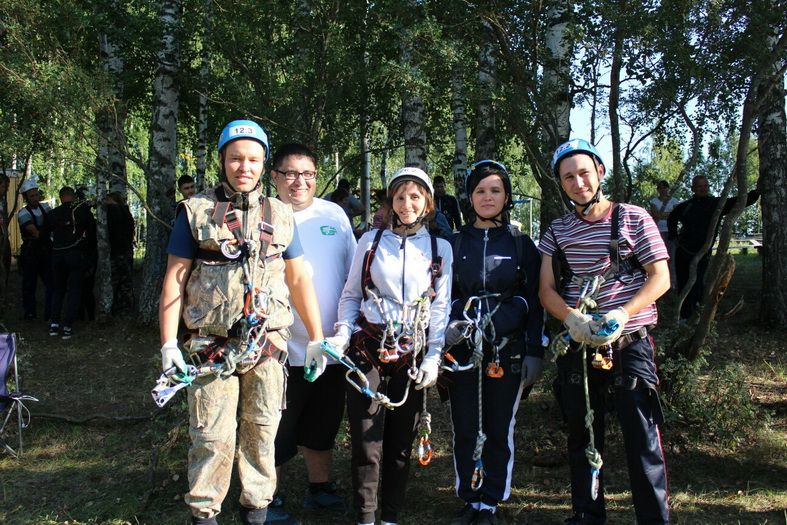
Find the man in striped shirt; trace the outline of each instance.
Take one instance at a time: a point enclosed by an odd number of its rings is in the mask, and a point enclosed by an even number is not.
[[[573,139],[560,146],[553,156],[552,167],[562,189],[575,207],[575,211],[553,221],[538,245],[543,256],[540,279],[540,300],[549,313],[564,323],[572,340],[568,353],[558,359],[558,376],[555,386],[568,428],[568,448],[571,476],[573,524],[603,524],[606,520],[603,490],[603,469],[594,470],[585,451],[591,443],[603,455],[604,435],[605,393],[614,385],[616,410],[624,438],[633,501],[638,524],[663,524],[669,521],[666,470],[658,426],[662,419],[657,394],[658,379],[653,354],[653,342],[647,331],[657,323],[656,300],[669,289],[668,253],[655,223],[645,209],[627,204],[614,204],[603,195],[600,185],[606,169],[596,149],[584,139]],[[586,412],[583,367],[587,367],[590,404],[594,414],[594,443],[585,425]],[[579,308],[580,294],[592,283],[601,284],[590,293],[597,306],[584,313]],[[611,365],[595,358],[596,354],[611,358]],[[553,259],[562,263],[553,267]]]

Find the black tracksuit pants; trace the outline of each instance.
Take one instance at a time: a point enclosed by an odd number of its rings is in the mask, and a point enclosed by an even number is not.
[[[571,475],[572,507],[575,514],[583,516],[588,523],[604,524],[606,516],[603,488],[603,474],[607,464],[602,467],[599,477],[600,486],[597,500],[591,499],[591,469],[584,451],[590,438],[584,422],[586,413],[582,370],[582,366],[588,366],[588,379],[591,407],[594,412],[594,427],[595,447],[604,457],[604,415],[610,407],[609,389],[614,387],[614,406],[622,431],[637,523],[641,525],[666,524],[669,519],[666,465],[661,445],[659,426],[663,419],[655,386],[657,382],[651,341],[649,337],[632,343],[621,351],[615,352],[613,370],[607,371],[592,368],[590,355],[583,361],[579,352],[572,352],[558,359],[558,375],[556,386],[559,401],[568,425],[568,452]]]
[[[52,257],[52,266],[53,286],[54,290],[52,308],[52,322],[60,324],[62,320],[63,326],[72,327],[74,321],[78,315],[81,304],[84,268],[84,257],[82,252],[77,248],[60,251],[54,251]],[[65,302],[65,311],[62,310]]]
[[[423,390],[415,390],[414,385],[410,386],[407,401],[402,405],[390,411],[347,384],[347,411],[350,428],[352,449],[351,459],[354,507],[359,523],[375,522],[375,512],[378,506],[378,485],[381,485],[381,520],[396,522],[398,514],[403,506],[413,444],[419,424],[423,401]],[[409,362],[402,358],[393,363],[383,364],[376,358],[380,342],[360,331],[353,335],[347,355],[368,378],[370,390],[383,392],[394,402],[401,400],[407,387]]]
[[[521,386],[521,355],[510,360],[508,346],[501,350],[500,364],[505,372],[501,378],[491,378],[485,373],[490,360],[487,355],[481,368],[482,378],[483,428],[486,438],[482,455],[483,468],[485,473],[481,487],[475,491],[470,487],[475,465],[473,458],[478,432],[478,369],[444,374],[448,383],[453,431],[453,453],[457,483],[456,490],[457,496],[466,502],[481,502],[493,507],[510,496],[514,448],[514,430],[515,418],[523,390]],[[471,352],[467,345],[451,349],[451,353],[461,363],[466,363]]]

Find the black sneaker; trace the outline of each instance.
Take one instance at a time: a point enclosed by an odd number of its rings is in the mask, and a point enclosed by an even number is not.
[[[58,336],[60,331],[60,327],[58,323],[51,323],[49,327],[49,336],[54,337]]]
[[[474,523],[479,511],[474,508],[470,503],[466,503],[462,509],[457,515],[451,523],[451,525],[470,525]]]
[[[299,525],[299,522],[288,513],[284,507],[285,505],[284,497],[280,495],[276,494],[267,508],[267,514],[265,522],[265,525]]]
[[[309,488],[303,502],[304,509],[320,509],[341,512],[346,511],[346,506],[343,499],[337,492],[337,487],[334,482],[322,483],[320,490],[313,492]]]
[[[565,520],[566,525],[603,525],[607,521],[603,520],[594,519],[588,516],[584,516],[583,514],[576,513],[571,517]]]
[[[478,512],[478,514],[473,524],[476,525],[497,525],[498,521],[496,516],[494,512],[489,509],[483,509]]]
[[[62,330],[62,334],[61,336],[62,340],[67,340],[71,339],[72,335],[73,335],[72,328],[70,327],[64,326]]]

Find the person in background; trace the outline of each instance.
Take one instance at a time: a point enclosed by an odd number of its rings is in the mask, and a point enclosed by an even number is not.
[[[193,525],[215,525],[229,487],[235,458],[240,482],[240,514],[243,525],[263,525],[276,487],[274,441],[283,406],[288,329],[293,320],[289,301],[294,304],[308,332],[307,354],[319,353],[322,329],[314,288],[305,266],[291,207],[260,192],[260,181],[269,152],[268,136],[258,123],[246,119],[229,122],[221,132],[217,146],[221,184],[182,203],[167,247],[168,261],[161,294],[159,316],[163,373],[189,373],[177,337],[180,322],[186,326],[188,339],[184,346],[193,364],[220,372],[197,376],[188,389],[190,449],[188,463],[189,490],[185,497]]]
[[[275,442],[275,454],[277,471],[301,451],[305,460],[309,486],[303,502],[304,508],[328,511],[343,511],[346,506],[331,477],[332,452],[344,413],[344,367],[331,360],[316,380],[310,383],[304,376],[309,338],[306,327],[296,312],[288,344],[286,408],[283,412]],[[317,180],[317,157],[307,146],[300,144],[286,144],[277,149],[271,161],[271,174],[279,200],[292,206],[294,218],[304,251],[304,264],[314,283],[324,333],[332,333],[337,317],[337,305],[349,271],[356,245],[355,238],[348,218],[340,206],[321,199],[315,199]],[[278,490],[268,509],[267,523],[271,525],[290,525],[296,522],[285,509],[282,491]],[[327,363],[318,355],[320,369]]]
[[[663,240],[668,249],[670,257],[669,265],[670,273],[670,279],[673,290],[675,287],[676,279],[674,259],[675,255],[675,242],[669,239],[669,234],[667,220],[671,212],[678,204],[678,200],[669,195],[670,184],[665,180],[661,180],[656,184],[658,195],[653,197],[649,202],[649,212],[656,223]]]
[[[364,207],[360,200],[352,194],[351,185],[347,179],[339,179],[336,190],[323,196],[323,198],[340,205],[344,210],[351,222],[356,217],[364,213]]]
[[[196,185],[194,179],[189,175],[183,175],[178,178],[177,183],[178,189],[182,197],[181,201],[188,199],[197,193]]]
[[[606,168],[596,148],[584,139],[573,139],[556,148],[550,164],[563,192],[574,205],[573,211],[553,221],[539,243],[542,259],[539,293],[543,307],[567,328],[555,338],[558,372],[554,387],[568,430],[567,447],[571,480],[571,496],[573,516],[565,523],[579,525],[600,525],[606,523],[604,487],[604,419],[612,400],[609,391],[614,390],[614,406],[622,433],[628,467],[630,487],[637,523],[660,525],[670,523],[666,463],[661,444],[660,426],[663,422],[658,393],[659,380],[654,359],[654,343],[649,331],[659,320],[655,301],[669,289],[668,254],[654,221],[645,210],[637,206],[610,202],[600,189]]]
[[[668,218],[669,238],[676,241],[675,264],[678,293],[688,284],[691,261],[704,245],[710,231],[712,216],[721,198],[710,195],[708,178],[699,174],[692,179],[692,198],[679,204],[673,209]],[[698,260],[695,282],[682,304],[679,316],[682,322],[686,322],[700,306],[704,292],[704,279],[710,259],[711,251],[710,249]],[[759,186],[747,193],[746,206],[754,204],[760,197]],[[725,202],[721,211],[721,217],[728,214],[735,205],[736,197],[729,197]],[[721,223],[721,219],[713,232],[714,240]]]
[[[17,217],[22,239],[22,245],[20,250],[19,265],[22,275],[22,294],[24,314],[24,320],[34,320],[37,316],[36,292],[39,279],[43,282],[45,289],[45,310],[44,314],[47,321],[51,319],[52,290],[51,271],[51,248],[49,222],[50,205],[42,201],[42,196],[35,178],[29,178],[20,185],[19,190],[25,201],[25,206],[18,211]]]
[[[454,263],[451,322],[446,332],[446,345],[453,344],[447,351],[454,361],[464,365],[477,357],[474,369],[451,372],[447,377],[453,433],[453,453],[457,495],[465,504],[451,525],[495,525],[497,505],[510,497],[514,457],[514,432],[516,415],[522,396],[526,397],[541,375],[544,350],[542,346],[544,314],[538,298],[540,255],[533,241],[510,223],[509,212],[513,206],[510,176],[505,166],[495,160],[483,160],[473,165],[467,177],[466,186],[472,208],[471,222],[461,228],[453,239]],[[479,321],[472,323],[465,316]],[[473,478],[480,474],[480,483]],[[483,356],[474,356],[479,350]]]
[[[112,310],[113,314],[134,309],[135,304],[133,286],[133,268],[135,224],[133,217],[121,194],[117,192],[111,192],[106,196],[107,221],[109,236],[113,297]]]
[[[388,202],[393,212],[389,229],[368,231],[360,239],[340,301],[335,335],[326,339],[339,354],[346,354],[368,378],[370,392],[386,396],[391,403],[402,403],[394,408],[347,385],[347,409],[352,447],[353,504],[358,523],[364,525],[373,524],[378,506],[378,487],[380,491],[381,525],[395,524],[403,507],[414,439],[424,407],[425,389],[436,383],[450,305],[452,251],[449,243],[428,233],[425,220],[434,207],[432,183],[420,168],[408,167],[398,170],[390,180],[388,188]]]
[[[458,230],[462,225],[461,215],[459,203],[456,197],[446,193],[446,184],[443,176],[435,176],[434,180],[435,196],[435,202],[437,211],[442,214],[446,218],[448,226],[451,231]]]
[[[60,335],[64,341],[73,337],[73,324],[79,313],[84,274],[88,252],[88,239],[95,237],[96,223],[88,203],[77,200],[75,189],[65,186],[59,192],[61,205],[52,210],[49,217],[52,243],[52,256],[53,298],[52,315],[49,327],[49,335],[53,337]],[[65,301],[65,311],[62,310]]]

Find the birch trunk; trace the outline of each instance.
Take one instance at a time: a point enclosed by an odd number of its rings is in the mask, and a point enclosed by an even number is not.
[[[99,144],[96,162],[97,203],[96,224],[97,256],[96,279],[97,290],[96,299],[96,315],[99,320],[104,320],[112,315],[113,295],[109,239],[105,199],[108,191],[120,193],[125,200],[127,189],[127,175],[124,152],[125,146],[125,110],[122,103],[124,62],[117,45],[111,40],[108,33],[100,36],[99,44],[102,67],[113,80],[114,97],[117,102],[112,106],[105,107],[97,116],[97,126],[99,130]]]
[[[567,34],[568,18],[570,16],[569,3],[561,0],[552,3],[547,14],[547,28],[545,36],[545,46],[548,52],[548,58],[545,63],[543,78],[543,98],[547,103],[549,123],[549,127],[554,130],[553,146],[556,147],[570,138],[570,114],[572,103],[570,92],[570,80],[571,54],[572,46]]]
[[[427,170],[427,156],[426,135],[424,125],[424,103],[421,95],[411,89],[406,89],[402,94],[402,106],[401,110],[404,142],[405,146],[405,165],[418,167]],[[408,65],[413,76],[417,76],[417,69],[412,63],[412,44],[405,34],[401,49],[402,64]]]
[[[179,101],[179,89],[176,77],[179,69],[179,55],[178,28],[180,24],[181,4],[179,0],[162,0],[159,16],[163,29],[161,46],[157,54],[158,66],[154,80],[153,113],[150,137],[147,203],[150,210],[161,221],[148,218],[146,232],[146,248],[142,281],[146,284],[142,289],[139,304],[142,323],[151,323],[156,319],[162,280],[166,265],[165,249],[174,216],[174,203],[168,191],[174,188],[177,156],[177,125]]]
[[[477,109],[476,130],[476,145],[475,156],[476,160],[487,159],[494,159],[496,155],[496,127],[494,105],[494,96],[496,88],[496,74],[495,40],[493,31],[488,21],[483,20],[482,37],[479,58],[478,80],[480,89]]]
[[[210,68],[209,58],[211,29],[212,25],[212,9],[211,11],[212,0],[206,0],[204,3],[205,14],[204,21],[204,28],[201,41],[202,42],[200,75],[200,86],[197,129],[197,147],[195,152],[196,162],[195,184],[199,191],[205,188],[205,178],[207,155],[208,106],[208,97],[207,92]]]
[[[787,245],[787,209],[784,205],[787,200],[787,119],[785,115],[785,90],[783,74],[776,73],[776,77],[762,91],[763,101],[758,112],[759,172],[761,195],[761,204],[763,224],[762,279],[761,320],[768,324],[782,326],[787,324]],[[780,70],[777,65],[773,72]]]
[[[452,80],[452,92],[451,105],[453,117],[455,148],[453,163],[453,170],[455,194],[463,210],[468,208],[468,197],[466,193],[464,181],[465,181],[467,165],[467,128],[465,110],[463,82],[461,75],[456,67]]]

